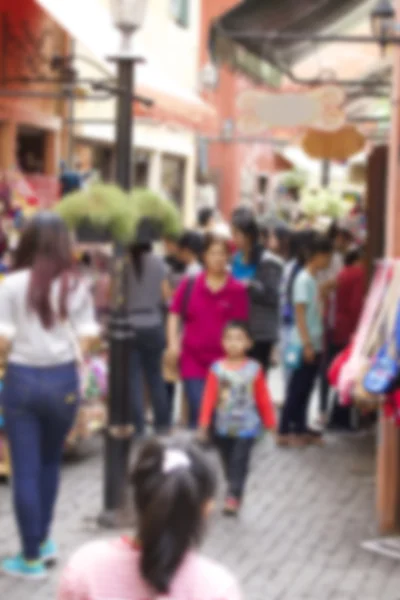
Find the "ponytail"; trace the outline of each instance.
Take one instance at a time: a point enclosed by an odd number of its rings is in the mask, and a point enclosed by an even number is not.
[[[138,515],[138,535],[141,547],[141,571],[143,577],[158,594],[168,594],[172,580],[187,552],[201,541],[204,522],[204,504],[214,496],[216,485],[215,473],[204,453],[194,446],[184,446],[153,440],[145,444],[139,454],[133,477],[136,507]]]

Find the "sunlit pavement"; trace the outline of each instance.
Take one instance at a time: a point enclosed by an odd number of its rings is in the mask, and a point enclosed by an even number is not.
[[[253,469],[243,512],[237,521],[227,520],[217,515],[211,524],[205,550],[223,562],[241,579],[246,600],[400,600],[400,566],[398,562],[370,554],[360,549],[360,542],[375,535],[374,494],[374,440],[368,436],[333,436],[328,438],[326,447],[295,451],[276,449],[270,437],[260,444],[254,456]],[[65,465],[54,534],[59,543],[63,562],[82,543],[104,533],[96,530],[91,520],[100,510],[102,465],[99,440],[93,453],[84,460]],[[0,600],[49,600],[54,598],[59,572],[54,570],[48,582],[31,586],[0,577]],[[0,485],[0,552],[2,556],[18,549],[14,523],[11,515],[10,488]],[[273,391],[278,395],[279,375],[275,372],[271,378]]]

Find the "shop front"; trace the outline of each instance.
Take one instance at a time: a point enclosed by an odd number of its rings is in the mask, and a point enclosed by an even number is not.
[[[40,197],[40,202],[47,206],[56,199],[58,188],[57,179],[60,158],[64,107],[59,93],[61,88],[56,84],[44,84],[40,81],[54,79],[54,73],[51,68],[53,57],[65,53],[68,43],[68,38],[63,30],[44,13],[34,0],[22,0],[12,3],[0,2],[0,44],[4,50],[0,71],[0,170],[2,174],[17,173],[23,177]]]

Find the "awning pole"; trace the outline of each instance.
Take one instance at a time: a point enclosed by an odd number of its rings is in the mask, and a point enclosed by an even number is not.
[[[331,162],[330,160],[326,159],[325,158],[322,162],[321,175],[321,187],[325,188],[329,187],[330,182]]]

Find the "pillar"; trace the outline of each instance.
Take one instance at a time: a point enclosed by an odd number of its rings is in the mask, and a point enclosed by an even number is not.
[[[0,171],[10,170],[16,167],[17,160],[16,154],[17,148],[17,125],[15,121],[5,121],[0,126]]]
[[[60,147],[61,143],[60,136],[59,132],[50,131],[46,133],[45,142],[44,170],[45,174],[54,176],[58,174],[60,165]]]
[[[377,507],[378,525],[381,533],[385,534],[400,530],[400,431],[395,427],[393,422],[386,419],[381,414],[378,441],[377,480]],[[388,191],[385,234],[386,240],[385,254],[389,258],[400,258],[400,119],[400,46],[394,46],[393,52],[392,120],[390,133],[389,156]],[[400,23],[400,0],[396,0],[396,21]],[[374,200],[379,202],[379,197]]]
[[[157,151],[153,151],[151,154],[149,180],[148,184],[150,189],[156,192],[162,192],[162,156],[161,152]]]

